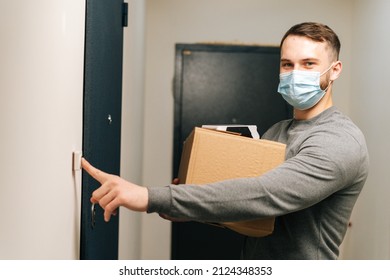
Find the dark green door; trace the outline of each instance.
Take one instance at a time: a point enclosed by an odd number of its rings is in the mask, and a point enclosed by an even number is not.
[[[175,82],[175,115],[174,144],[174,176],[176,178],[179,166],[182,144],[194,127],[206,124],[234,124],[257,125],[260,136],[274,123],[292,116],[292,109],[277,92],[279,77],[279,66],[280,56],[278,47],[219,45],[185,44],[177,44],[176,49]],[[199,223],[187,222],[189,223],[173,223],[172,230],[172,259],[239,259],[244,236],[228,230]]]
[[[126,21],[127,7],[122,0],[86,0],[86,7],[84,90],[83,125],[83,156],[98,168],[114,174],[119,175],[120,167],[121,106],[122,90],[123,26]],[[93,191],[101,185],[85,172],[82,174],[82,194],[80,259],[118,259],[118,215],[114,217],[107,224],[103,219],[103,210],[97,205],[93,209],[89,200]]]

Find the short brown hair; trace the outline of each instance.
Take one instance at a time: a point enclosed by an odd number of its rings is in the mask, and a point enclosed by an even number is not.
[[[326,25],[320,23],[310,22],[305,22],[293,26],[286,32],[281,41],[280,46],[281,48],[284,41],[289,35],[293,35],[306,37],[314,41],[319,42],[327,42],[333,51],[336,59],[338,60],[341,46],[341,44],[337,35],[331,28]]]

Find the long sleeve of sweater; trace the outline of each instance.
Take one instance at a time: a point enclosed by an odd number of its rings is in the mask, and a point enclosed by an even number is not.
[[[354,126],[345,120],[337,113],[326,112],[309,121],[288,121],[279,123],[268,131],[263,137],[268,139],[287,143],[286,161],[278,167],[259,177],[235,179],[204,185],[170,185],[166,187],[149,188],[149,205],[148,212],[157,212],[166,214],[172,217],[185,218],[197,221],[222,222],[254,219],[279,216],[310,207],[339,191],[346,191],[354,196],[358,195],[367,175],[367,155],[364,140]],[[351,207],[349,204],[343,207]]]

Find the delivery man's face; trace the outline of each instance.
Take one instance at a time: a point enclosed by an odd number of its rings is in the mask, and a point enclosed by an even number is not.
[[[293,70],[310,71],[316,71],[322,73],[326,71],[331,66],[334,61],[331,60],[332,54],[331,50],[327,43],[314,41],[306,37],[293,35],[289,35],[284,41],[281,50],[281,54],[280,73],[289,72]],[[321,88],[325,88],[329,84],[330,72],[327,72],[325,75],[321,76]]]

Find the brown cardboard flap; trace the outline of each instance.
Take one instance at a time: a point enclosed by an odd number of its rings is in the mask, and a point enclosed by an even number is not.
[[[261,219],[248,221],[232,222],[221,223],[221,225],[225,226],[225,227],[244,235],[254,237],[261,237],[269,235],[273,232],[275,219],[273,218],[268,218],[266,219]]]

